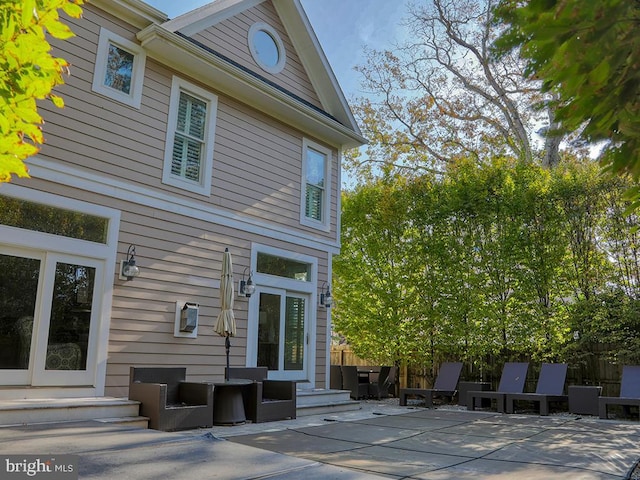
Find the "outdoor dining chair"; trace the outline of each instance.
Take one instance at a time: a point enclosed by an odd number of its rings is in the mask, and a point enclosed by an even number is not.
[[[504,365],[497,391],[471,391],[467,393],[467,410],[474,410],[476,405],[475,399],[487,399],[496,401],[496,408],[499,413],[504,413],[505,409],[505,403],[506,395],[510,393],[522,393],[524,389],[529,362],[509,362]]]
[[[340,365],[330,365],[330,389],[340,390],[343,388],[342,383],[342,371]]]
[[[428,389],[414,388],[401,388],[399,394],[399,406],[407,406],[407,396],[414,396],[423,397],[427,408],[433,408],[433,401],[434,397],[447,397],[450,401],[456,393],[457,387],[463,364],[460,362],[446,362],[441,364],[440,369],[436,378],[433,388]]]
[[[613,405],[621,405],[625,407],[635,406],[640,408],[640,366],[633,366],[625,365],[623,368],[621,383],[620,397],[599,397],[599,417],[602,419],[608,419],[608,406]]]
[[[342,389],[350,391],[350,397],[356,400],[367,397],[369,390],[369,382],[361,382],[358,373],[357,366],[343,366],[341,367],[342,377]]]
[[[389,397],[389,388],[391,384],[395,383],[395,367],[387,366],[381,366],[377,378],[369,383],[368,393],[369,395],[378,399]]]
[[[514,413],[514,406],[516,401],[528,401],[539,405],[539,413],[544,416],[549,415],[549,404],[553,402],[563,402],[568,403],[568,396],[563,394],[567,371],[567,364],[563,363],[559,364],[543,363],[540,372],[535,393],[507,393],[506,398],[506,413]]]

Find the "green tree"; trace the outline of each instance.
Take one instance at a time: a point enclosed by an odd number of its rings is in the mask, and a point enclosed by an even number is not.
[[[0,3],[0,182],[10,181],[12,174],[22,177],[28,177],[28,170],[23,161],[38,152],[40,144],[44,142],[41,126],[43,121],[37,110],[36,100],[49,98],[58,108],[64,106],[63,100],[50,92],[55,86],[63,83],[63,75],[69,66],[65,60],[51,56],[47,35],[60,39],[66,39],[74,35],[59,18],[59,9],[72,17],[79,18],[82,13],[81,6],[84,0],[5,0]]]
[[[415,355],[414,349],[421,351],[427,347],[419,340],[414,320],[420,317],[415,310],[415,294],[416,276],[422,273],[419,263],[421,259],[412,251],[418,243],[408,215],[409,199],[406,188],[391,181],[364,186],[353,192],[343,194],[343,223],[341,255],[334,260],[333,294],[338,301],[332,315],[336,331],[345,336],[357,355],[386,363],[392,363]]]
[[[496,43],[498,55],[511,54],[516,48],[527,62],[525,75],[542,81],[542,90],[552,95],[544,105],[553,107],[559,132],[580,132],[581,137],[589,143],[606,142],[600,161],[606,171],[631,175],[636,183],[640,178],[640,34],[640,3],[632,0],[604,0],[594,1],[572,0],[502,0],[497,12],[497,19],[510,25]],[[632,208],[640,206],[640,187],[636,186],[628,191],[634,202]]]
[[[596,164],[565,161],[553,169],[513,159],[498,159],[479,165],[471,158],[452,164],[444,176],[429,174],[409,179],[380,180],[364,184],[344,195],[342,251],[334,264],[335,328],[361,357],[383,362],[398,362],[426,368],[447,359],[460,359],[471,365],[482,366],[491,354],[499,363],[523,355],[540,360],[560,360],[573,340],[572,331],[585,331],[585,338],[618,341],[623,337],[633,344],[637,335],[632,319],[636,299],[640,298],[640,254],[636,234],[628,229],[633,216],[621,216],[627,204],[620,196],[625,183],[602,177]],[[624,319],[620,321],[628,336],[615,336],[605,325],[599,330],[585,320],[589,312],[598,310],[598,318],[618,319],[613,306],[625,305]],[[614,292],[621,299],[604,308],[594,301]]]

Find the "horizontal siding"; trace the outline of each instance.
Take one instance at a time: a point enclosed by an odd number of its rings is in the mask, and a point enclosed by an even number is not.
[[[219,95],[211,197],[192,194],[161,183],[172,70],[147,59],[141,109],[135,109],[93,93],[91,86],[100,25],[135,42],[135,30],[89,4],[82,19],[69,22],[78,36],[64,42],[54,41],[55,54],[72,61],[71,74],[57,91],[65,99],[66,107],[58,110],[45,101],[40,103],[46,123],[44,129],[46,142],[41,151],[42,157],[146,189],[189,199],[205,207],[210,206],[255,219],[273,228],[312,232],[315,236],[329,240],[335,237],[337,187],[332,198],[333,233],[320,232],[299,225],[302,142],[303,137],[300,132],[229,97]],[[107,368],[107,395],[126,395],[129,365],[187,365],[188,378],[197,381],[213,381],[222,378],[225,361],[224,342],[212,329],[221,307],[218,290],[222,252],[229,246],[234,257],[234,273],[237,282],[248,263],[252,243],[258,243],[318,258],[319,279],[327,278],[327,252],[246,232],[122,200],[33,178],[16,180],[15,184],[117,209],[122,212],[116,271],[130,244],[137,245],[137,260],[143,274],[131,282],[121,281],[115,275]],[[173,337],[175,300],[195,301],[201,305],[199,336],[195,339]],[[247,328],[247,302],[236,297],[234,309],[238,325],[238,336],[232,340],[231,363],[237,366],[245,365]],[[316,380],[318,387],[324,384],[326,313],[318,309]],[[337,157],[333,157],[333,187],[337,186]]]
[[[276,11],[271,1],[265,1],[258,5],[201,32],[193,36],[193,38],[234,61],[305,100],[318,108],[322,108],[320,101]],[[251,55],[248,44],[248,32],[251,26],[258,22],[263,22],[274,28],[282,40],[286,51],[286,62],[283,70],[275,75],[265,71],[256,63]]]
[[[136,109],[94,93],[91,88],[100,24],[124,37],[135,40],[134,32],[99,10],[87,6],[83,20],[74,20],[78,37],[55,44],[57,54],[71,60],[73,73],[59,90],[66,103],[65,109],[57,109],[48,102],[41,103],[45,124],[45,136],[47,141],[42,150],[44,156],[115,179],[242,214],[277,227],[302,230],[327,239],[335,238],[337,196],[335,187],[331,203],[332,231],[324,232],[300,225],[300,193],[303,137],[300,132],[231,98],[219,94],[215,139],[211,198],[161,184],[164,153],[172,71],[151,60],[147,59],[141,109]],[[337,158],[333,158],[333,186],[337,185]]]
[[[219,283],[223,249],[229,247],[233,255],[234,277],[236,283],[248,262],[252,241],[318,258],[319,278],[326,278],[327,266],[326,253],[308,247],[292,246],[286,242],[248,234],[243,232],[127,202],[73,189],[34,178],[29,180],[19,179],[14,182],[39,190],[121,210],[121,225],[116,270],[129,245],[134,244],[137,248],[137,263],[141,269],[141,276],[129,282],[114,277],[114,284],[108,352],[106,395],[126,396],[129,366],[185,366],[192,381],[218,381],[223,377],[226,360],[223,339],[212,330],[220,310]],[[173,337],[176,300],[200,303],[198,337],[194,339]],[[237,336],[231,340],[232,345],[230,359],[231,366],[244,366],[246,361],[247,315],[248,301],[235,297],[234,310],[237,322]],[[318,309],[316,336],[316,385],[321,386],[324,381],[323,373],[325,359],[326,311]]]
[[[71,62],[71,75],[65,79],[66,84],[57,89],[65,101],[65,108],[57,109],[48,102],[41,103],[45,124],[44,133],[47,141],[42,150],[42,155],[97,172],[118,180],[127,181],[157,189],[162,169],[170,87],[165,70],[159,76],[151,63],[147,62],[144,82],[142,108],[136,109],[94,93],[91,89],[99,35],[101,26],[130,40],[135,42],[135,30],[100,10],[87,5],[82,19],[70,21],[77,36],[66,41],[52,41],[55,53]]]

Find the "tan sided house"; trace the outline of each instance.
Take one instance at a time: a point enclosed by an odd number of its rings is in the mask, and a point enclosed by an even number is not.
[[[322,389],[328,386],[330,311],[319,303],[330,282],[332,257],[340,251],[340,164],[342,151],[365,142],[298,0],[219,0],[172,20],[140,0],[93,0],[84,6],[84,18],[68,22],[77,37],[53,44],[54,54],[71,62],[71,74],[57,92],[66,101],[64,110],[42,103],[46,144],[28,163],[32,177],[0,186],[0,400],[34,398],[127,397],[130,366],[186,366],[189,381],[222,380],[226,361],[224,339],[213,331],[220,309],[220,281],[223,252],[228,248],[233,258],[237,336],[231,339],[231,366],[268,366],[269,378],[297,380],[299,389]],[[238,295],[239,282],[251,279],[256,291],[249,297]],[[134,259],[136,268],[122,269]]]

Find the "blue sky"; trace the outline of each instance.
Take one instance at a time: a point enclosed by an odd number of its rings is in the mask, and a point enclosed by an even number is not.
[[[402,40],[403,32],[400,22],[406,15],[406,6],[409,0],[300,0],[347,99],[360,96],[360,74],[352,69],[357,65],[364,64],[363,47],[378,49],[391,48],[396,41]],[[166,13],[172,18],[210,2],[206,0],[144,0],[149,4]]]

